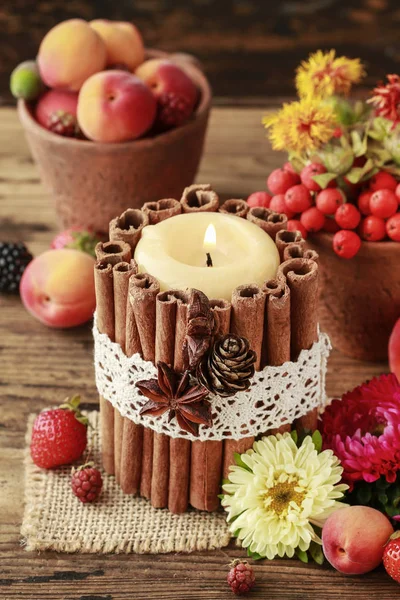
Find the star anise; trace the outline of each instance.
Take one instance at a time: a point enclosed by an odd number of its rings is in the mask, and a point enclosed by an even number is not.
[[[180,374],[175,372],[166,363],[158,362],[158,378],[136,382],[136,386],[148,400],[140,411],[141,415],[159,416],[169,411],[168,419],[169,423],[175,416],[180,428],[197,437],[199,424],[212,426],[211,405],[205,398],[209,393],[207,389],[198,384],[192,386],[189,371]]]
[[[187,324],[187,328],[185,342],[185,346],[187,350],[188,362],[188,369],[194,370],[202,358],[208,351],[211,345],[214,323],[214,319],[208,298],[205,294],[198,290],[192,288],[188,305]]]

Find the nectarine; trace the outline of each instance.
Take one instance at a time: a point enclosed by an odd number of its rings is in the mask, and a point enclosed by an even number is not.
[[[400,383],[400,317],[396,323],[394,327],[390,336],[388,350],[390,368],[391,372],[395,374]]]
[[[142,38],[138,30],[132,23],[126,22],[116,22],[104,19],[98,19],[90,22],[89,24],[102,38],[107,50],[107,66],[111,66],[115,67],[126,66],[130,71],[134,71],[144,60],[144,47]]]

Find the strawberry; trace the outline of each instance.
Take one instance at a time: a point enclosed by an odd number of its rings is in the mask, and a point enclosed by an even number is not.
[[[396,531],[396,532],[392,534],[387,543],[384,550],[383,557],[383,563],[386,571],[392,579],[393,578],[396,582],[400,583],[400,531]]]
[[[59,407],[54,409],[49,409],[42,412],[36,417],[33,427],[30,450],[32,459],[36,466],[47,469],[71,463],[80,458],[87,445],[87,419],[83,417],[78,408],[80,401],[80,396],[74,396]]]
[[[51,243],[51,248],[54,249],[70,248],[82,251],[94,257],[95,257],[95,247],[98,242],[101,241],[100,237],[92,231],[76,227],[74,227],[58,233]]]

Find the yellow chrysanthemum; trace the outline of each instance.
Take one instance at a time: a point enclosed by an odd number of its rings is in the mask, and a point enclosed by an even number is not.
[[[240,457],[248,469],[238,466],[230,467],[229,482],[223,486],[225,495],[221,503],[228,512],[228,521],[231,521],[230,530],[241,540],[242,546],[248,548],[253,552],[271,559],[277,555],[293,557],[296,548],[306,552],[312,541],[321,544],[321,540],[316,534],[312,525],[321,527],[330,514],[345,505],[338,501],[349,486],[339,483],[343,470],[337,457],[329,450],[318,453],[310,436],[306,437],[299,449],[288,433],[265,437],[254,444],[253,448]]]
[[[331,139],[337,125],[337,120],[332,106],[321,104],[317,99],[307,99],[284,104],[280,111],[266,115],[263,119],[263,124],[269,131],[269,136],[274,150],[282,150],[304,155],[307,151],[312,152]]]
[[[336,57],[335,49],[325,53],[319,50],[310,55],[307,61],[303,61],[297,70],[296,77],[296,86],[300,97],[313,97],[317,96],[324,99],[336,94],[347,95],[350,91],[352,84],[359,82],[365,74],[362,63],[359,59],[350,59],[344,56]]]

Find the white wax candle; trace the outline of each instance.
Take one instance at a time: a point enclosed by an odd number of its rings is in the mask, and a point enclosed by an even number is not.
[[[210,298],[223,298],[230,300],[233,289],[243,284],[260,284],[275,276],[279,263],[279,254],[275,244],[268,234],[251,222],[235,216],[216,213],[191,213],[176,216],[155,225],[145,227],[140,240],[136,248],[134,257],[139,267],[140,272],[146,272],[156,277],[160,281],[161,290],[193,288],[201,290]],[[207,252],[211,255],[213,266],[207,268]],[[211,224],[216,229],[214,238],[212,227],[205,238],[206,231]]]

